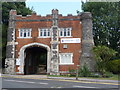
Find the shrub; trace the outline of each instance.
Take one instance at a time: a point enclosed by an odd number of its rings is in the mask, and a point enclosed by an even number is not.
[[[107,65],[106,66],[107,70],[114,73],[115,74],[120,74],[120,59],[116,60],[109,61]]]
[[[74,69],[70,69],[69,67],[69,76],[75,76],[76,74]]]
[[[91,73],[91,77],[93,77],[98,78],[102,76],[98,73],[94,72],[95,73]]]
[[[112,57],[116,55],[117,52],[114,50],[108,47],[104,46],[95,46],[97,47],[93,47],[93,49],[92,49],[95,57],[96,63],[96,67],[97,71],[101,73],[101,75],[105,75],[104,74],[106,71],[106,67],[107,63],[111,60]]]
[[[114,75],[110,72],[105,72],[104,75],[104,77],[108,78],[113,76]]]
[[[79,76],[83,77],[87,77],[91,76],[91,73],[86,65],[86,63],[84,66],[80,68],[79,72]]]

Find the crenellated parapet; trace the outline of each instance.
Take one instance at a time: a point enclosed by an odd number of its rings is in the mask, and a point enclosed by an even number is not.
[[[31,15],[24,16],[20,15],[16,15],[16,21],[35,21],[33,22],[38,21],[51,21],[52,23],[52,14],[48,14],[45,16],[37,15],[36,13],[32,13]],[[58,20],[61,21],[65,21],[68,20],[68,21],[72,20],[70,21],[75,20],[80,20],[80,16],[79,15],[75,15],[69,14],[66,16],[61,15],[63,14],[58,14]],[[58,13],[58,12],[59,11],[55,12]],[[52,12],[53,14],[53,11]]]

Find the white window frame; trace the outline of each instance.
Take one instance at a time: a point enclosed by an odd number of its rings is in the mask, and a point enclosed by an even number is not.
[[[59,65],[73,65],[74,64],[73,61],[73,53],[61,53],[59,54],[59,58],[60,60]],[[62,56],[72,56],[70,58],[70,62],[68,63],[63,63],[62,58]]]
[[[72,32],[72,28],[60,28],[59,33],[59,35],[60,37],[72,37],[71,32]],[[65,35],[65,30],[66,32],[66,36]],[[62,31],[62,36],[61,34]],[[69,36],[68,34],[69,32]]]
[[[39,28],[38,30],[39,34],[38,32],[38,38],[50,38],[50,28]],[[44,35],[45,33],[46,30],[46,35]],[[49,32],[49,36],[48,34]]]
[[[21,28],[17,31],[19,31],[19,37],[17,38],[32,38],[31,35],[31,33],[32,29],[30,28]],[[23,35],[26,34],[26,36]],[[29,36],[28,34],[29,32]]]

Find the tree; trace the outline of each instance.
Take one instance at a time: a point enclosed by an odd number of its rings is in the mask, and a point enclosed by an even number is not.
[[[29,8],[27,8],[25,2],[5,2],[3,3],[2,4],[2,21],[4,24],[8,24],[9,15],[9,11],[12,9],[16,10],[18,12],[16,13],[24,16],[30,14],[31,14],[32,10]]]
[[[120,19],[119,21],[120,17],[119,13],[120,11],[120,2],[85,2],[87,3],[83,3],[82,6],[83,11],[87,11],[92,13],[93,19],[93,25],[94,41],[96,46],[99,45],[105,45],[119,52],[118,54],[118,58],[120,58],[120,53],[119,55],[120,51],[120,27],[119,23],[120,25]]]
[[[103,75],[106,71],[106,66],[113,56],[115,56],[117,52],[116,51],[105,46],[96,46],[93,48],[93,52],[95,56],[96,64],[97,71],[99,72]]]
[[[7,35],[8,23],[9,16],[9,12],[12,8],[13,9],[17,11],[17,14],[24,15],[24,16],[30,14],[31,14],[32,10],[29,8],[27,8],[25,2],[3,2],[2,5],[2,46],[1,44],[2,50],[2,62],[4,67],[5,56],[6,58],[5,54],[6,54],[5,50],[6,51]]]

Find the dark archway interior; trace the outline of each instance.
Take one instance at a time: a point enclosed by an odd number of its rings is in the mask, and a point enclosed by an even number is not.
[[[32,47],[26,48],[25,53],[25,62],[24,71],[26,75],[31,74],[46,74],[47,70],[47,50],[41,47],[33,46]]]

